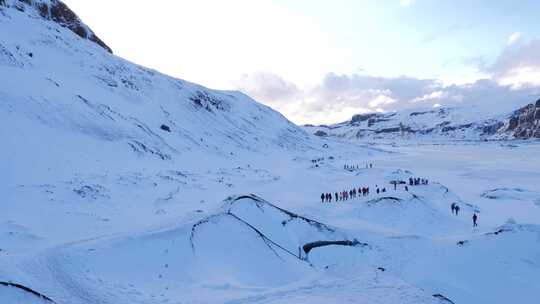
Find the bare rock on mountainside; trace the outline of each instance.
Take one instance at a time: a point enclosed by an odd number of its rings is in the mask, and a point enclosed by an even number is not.
[[[534,104],[530,104],[516,111],[510,116],[508,126],[506,131],[512,133],[513,137],[520,139],[540,138],[540,99]]]
[[[401,139],[424,138],[482,140],[540,139],[540,100],[509,113],[485,113],[481,110],[462,107],[456,107],[432,109],[415,109],[386,113],[354,114],[350,120],[329,126],[321,125],[317,126],[309,125],[304,126],[310,133],[321,136],[324,131],[325,136],[356,139],[362,138],[383,139]]]
[[[329,135],[325,132],[320,130],[317,131],[313,134],[320,137],[324,137]]]
[[[20,11],[26,12],[27,11],[35,11],[41,17],[47,20],[50,20],[58,24],[63,27],[68,29],[76,34],[80,37],[92,41],[110,53],[112,53],[112,49],[103,42],[90,28],[86,26],[74,12],[65,4],[61,1],[57,0],[0,0],[0,6],[9,7],[13,7]]]

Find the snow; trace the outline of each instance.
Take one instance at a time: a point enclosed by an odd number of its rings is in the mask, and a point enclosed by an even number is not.
[[[535,303],[540,285],[540,166],[538,141],[490,142],[433,138],[365,140],[338,137],[313,137],[271,109],[239,93],[212,90],[132,64],[57,25],[12,9],[4,9],[0,14],[0,142],[0,191],[3,207],[0,216],[0,281],[20,284],[49,297],[56,303],[371,303],[444,303],[443,296],[456,303]],[[0,284],[0,303],[49,303],[22,289]],[[320,203],[320,194],[351,189],[369,185],[371,195],[340,202]],[[312,249],[307,255],[301,246],[316,241],[355,241],[355,246],[331,245]],[[428,178],[430,184],[393,188],[390,182],[411,177]],[[479,214],[479,228],[472,228],[472,213]],[[451,213],[452,202],[462,207],[459,216]],[[358,170],[344,170],[344,164],[359,164]],[[162,123],[170,127],[171,132],[160,129]],[[375,187],[388,189],[376,195]],[[456,115],[452,122],[462,123]]]
[[[4,303],[17,304],[38,304],[51,303],[39,297],[14,287],[10,286],[6,286],[0,285],[0,298]]]
[[[404,110],[397,112],[364,114],[352,116],[352,120],[328,126],[318,126],[308,125],[303,127],[308,133],[319,135],[350,139],[367,139],[381,141],[417,141],[432,140],[445,141],[450,140],[454,141],[458,140],[469,141],[507,139],[513,136],[505,131],[508,126],[510,117],[516,109],[504,104],[488,107],[468,104],[454,107],[418,108]]]

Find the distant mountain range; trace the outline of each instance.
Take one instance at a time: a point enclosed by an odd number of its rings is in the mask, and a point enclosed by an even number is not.
[[[304,125],[305,130],[318,136],[324,137],[329,136],[350,139],[443,139],[476,140],[505,139],[540,139],[540,100],[508,114],[488,117],[481,111],[473,107],[445,107],[417,110],[406,110],[397,112],[360,114],[355,115],[348,121],[332,125]]]

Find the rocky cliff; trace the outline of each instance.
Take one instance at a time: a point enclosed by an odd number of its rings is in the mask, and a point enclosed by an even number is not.
[[[535,138],[540,138],[540,99],[534,104],[530,104],[516,111],[510,116],[508,124],[506,131],[512,134],[514,138],[524,139]]]
[[[38,16],[44,19],[52,21],[63,27],[68,29],[82,38],[92,41],[106,50],[110,53],[112,53],[111,48],[104,43],[90,28],[86,26],[74,12],[65,4],[61,1],[57,0],[0,0],[0,10],[11,7],[34,16]]]

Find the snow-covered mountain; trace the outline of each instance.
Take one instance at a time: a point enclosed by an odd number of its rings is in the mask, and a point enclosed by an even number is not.
[[[307,125],[304,129],[318,136],[334,136],[351,139],[417,139],[421,140],[442,139],[474,140],[495,139],[519,139],[540,138],[540,100],[534,104],[530,104],[512,113],[493,115],[486,114],[485,109],[479,109],[473,106],[453,107],[442,107],[427,109],[404,110],[399,112],[360,114],[353,116],[350,121],[328,126],[324,125],[320,126]]]
[[[497,142],[462,142],[391,145],[341,140],[340,136],[355,139],[360,128],[367,128],[367,136],[398,136],[395,127],[425,130],[443,123],[429,134],[403,132],[407,135],[435,139],[454,128],[455,138],[479,136],[476,127],[456,127],[471,122],[494,134],[537,134],[538,105],[489,120],[482,111],[444,108],[353,117],[353,121],[330,127],[309,128],[337,136],[315,137],[269,108],[240,93],[214,90],[161,74],[119,58],[62,2],[54,0],[0,0],[0,303],[20,304],[227,303],[476,303],[533,303],[537,300],[540,248],[540,204],[538,143],[533,141],[508,145]],[[338,193],[369,186],[371,193],[337,201]],[[422,177],[430,180],[427,184],[405,186],[406,181]],[[471,214],[480,214],[479,227],[472,228]],[[321,192],[329,193],[333,201],[321,203]],[[451,213],[451,205],[461,206],[460,215]]]
[[[94,33],[90,28],[83,23],[73,11],[62,2],[57,0],[28,0],[24,1],[16,0],[0,0],[0,9],[5,8],[13,8],[21,12],[28,12],[30,16],[37,17],[37,15],[46,20],[50,20],[57,24],[70,30],[82,38],[94,42],[112,54],[112,50],[98,37]]]
[[[300,148],[307,142],[305,132],[287,120],[279,113],[238,92],[213,90],[161,74],[153,70],[142,67],[112,55],[109,48],[61,2],[56,0],[20,1],[2,1],[0,20],[0,78],[4,81],[0,90],[0,116],[3,122],[11,126],[5,137],[12,138],[15,150],[27,150],[29,143],[16,140],[22,133],[40,140],[48,129],[53,133],[66,132],[77,138],[80,144],[88,143],[84,149],[119,149],[123,155],[138,155],[142,157],[155,157],[166,161],[188,152],[202,151],[225,155],[233,155],[238,151],[263,151],[276,148]],[[67,137],[57,137],[61,141]]]

